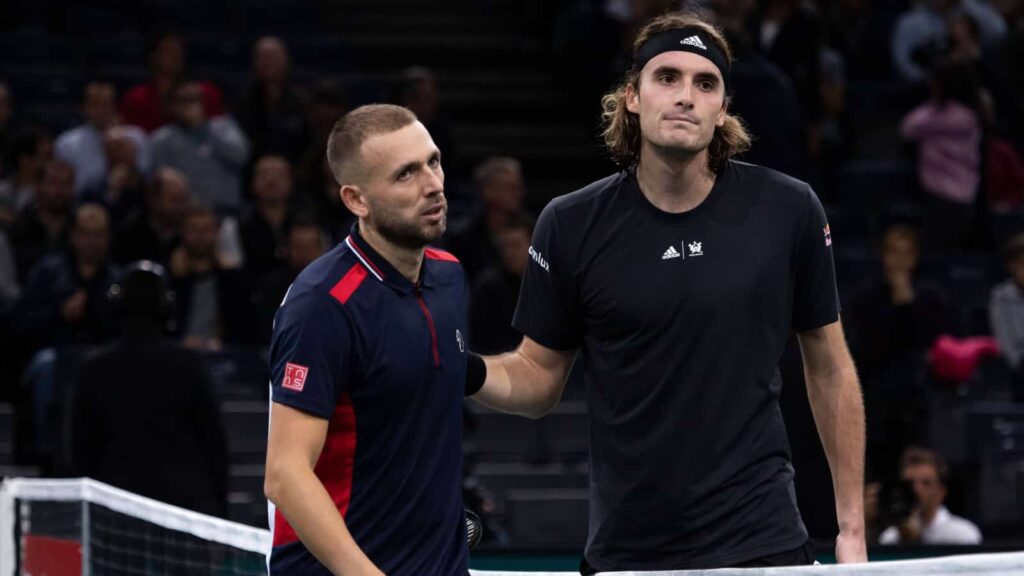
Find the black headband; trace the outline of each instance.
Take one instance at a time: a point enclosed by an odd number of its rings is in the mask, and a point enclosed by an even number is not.
[[[638,73],[652,59],[662,53],[669,51],[679,51],[690,52],[708,59],[718,68],[724,81],[727,81],[729,66],[728,61],[724,53],[703,29],[695,27],[687,27],[664,31],[650,38],[639,48],[636,55],[635,64]]]

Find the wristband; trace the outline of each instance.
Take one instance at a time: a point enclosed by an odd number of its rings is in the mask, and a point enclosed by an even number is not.
[[[483,358],[479,355],[472,352],[467,352],[467,363],[465,387],[465,396],[471,396],[478,392],[483,386],[486,379],[487,368]]]

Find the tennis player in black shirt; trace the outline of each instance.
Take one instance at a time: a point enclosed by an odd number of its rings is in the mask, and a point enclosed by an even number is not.
[[[627,169],[550,202],[537,223],[514,324],[526,336],[517,350],[504,355],[471,360],[466,392],[486,406],[538,418],[557,404],[576,353],[584,355],[591,438],[590,528],[582,571],[656,570],[808,564],[814,560],[796,503],[788,441],[778,403],[781,382],[777,365],[791,331],[798,333],[812,410],[832,471],[840,529],[835,552],[840,562],[866,561],[862,497],[864,418],[860,387],[841,329],[828,223],[819,200],[807,184],[766,168],[731,160],[751,143],[739,120],[728,114],[730,51],[721,34],[699,17],[675,14],[657,18],[640,31],[634,47],[635,64],[622,86],[604,98],[605,140],[612,154]]]

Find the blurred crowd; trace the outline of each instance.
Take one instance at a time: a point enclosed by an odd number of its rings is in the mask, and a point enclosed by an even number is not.
[[[912,482],[922,503],[929,497],[913,467],[934,469],[934,482],[945,483],[948,469],[933,453],[905,452],[912,445],[929,444],[926,397],[937,381],[963,387],[981,372],[1002,401],[1024,401],[1024,22],[1023,0],[689,0],[579,0],[558,3],[550,33],[552,64],[578,104],[565,112],[592,126],[600,96],[626,69],[632,34],[650,17],[675,7],[711,9],[730,38],[737,62],[731,73],[732,107],[750,127],[756,142],[746,159],[810,180],[836,218],[845,210],[851,233],[833,223],[837,247],[854,240],[857,219],[879,222],[855,240],[872,252],[863,273],[844,287],[844,319],[867,399],[871,480],[899,478]],[[326,139],[333,124],[353,103],[345,85],[325,80],[299,86],[292,79],[288,45],[276,36],[261,37],[251,45],[251,83],[239,93],[226,93],[215,79],[190,74],[187,40],[176,33],[160,33],[147,45],[148,80],[132,87],[93,77],[80,88],[80,123],[56,128],[18,111],[34,95],[16,92],[0,76],[0,347],[0,401],[13,401],[18,411],[22,462],[55,467],[49,407],[64,394],[55,350],[110,345],[124,332],[108,294],[127,266],[144,259],[163,266],[171,303],[161,330],[187,349],[203,352],[268,345],[275,311],[296,274],[347,235],[354,219],[342,204],[326,163]],[[514,157],[494,156],[449,177],[449,229],[442,243],[461,260],[471,284],[469,343],[479,353],[494,353],[513,348],[521,336],[510,328],[535,216],[528,208],[548,199],[529,199],[523,164]],[[850,213],[842,169],[850,158],[887,156],[913,160],[909,212]],[[458,151],[436,73],[425,67],[406,68],[388,90],[392,101],[411,108],[428,127],[450,167]],[[1003,264],[983,282],[989,304],[979,325],[942,268],[956,259],[981,255]],[[894,86],[891,105],[901,116],[888,126],[883,111],[864,110],[850,99],[877,85]],[[920,522],[881,534],[883,541],[919,539],[944,509],[933,495]],[[943,372],[936,358],[953,358]]]

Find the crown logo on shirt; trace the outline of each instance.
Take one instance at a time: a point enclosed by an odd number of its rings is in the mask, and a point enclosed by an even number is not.
[[[702,242],[691,242],[688,246],[690,251],[689,255],[690,257],[699,256],[703,256],[702,247]]]

